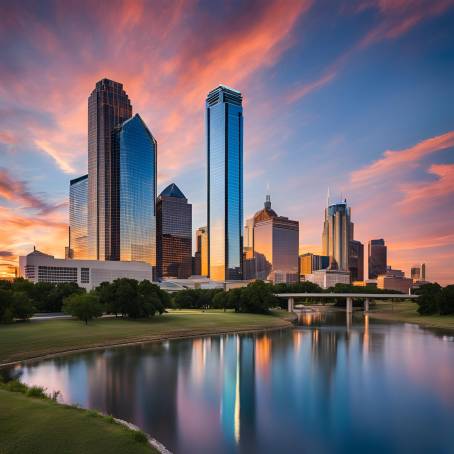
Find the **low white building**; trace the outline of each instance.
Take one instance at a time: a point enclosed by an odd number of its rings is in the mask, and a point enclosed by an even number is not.
[[[350,284],[350,272],[348,271],[333,270],[327,269],[323,269],[321,270],[314,270],[312,274],[308,274],[305,276],[305,280],[318,284],[323,289],[329,288],[334,286],[338,283],[345,284]]]
[[[50,255],[35,250],[26,256],[19,257],[19,262],[20,276],[34,282],[64,283],[73,282],[88,290],[93,289],[103,282],[111,282],[116,279],[121,278],[126,278],[135,279],[139,281],[146,280],[152,281],[153,277],[153,267],[147,263],[141,262],[113,261],[82,260],[64,259],[57,259]]]

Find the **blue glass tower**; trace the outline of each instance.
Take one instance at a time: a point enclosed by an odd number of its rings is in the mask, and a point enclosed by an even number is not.
[[[157,143],[140,116],[137,114],[114,129],[112,137],[112,167],[111,220],[112,225],[111,236],[111,260],[140,261],[156,266],[156,206],[157,162]]]
[[[80,259],[88,259],[88,175],[85,175],[78,178],[70,180],[69,215],[69,258]]]
[[[241,93],[233,89],[220,85],[208,94],[206,101],[207,156],[208,164],[207,187],[208,227],[208,265],[210,278],[218,281],[242,279],[242,259],[243,193],[243,122],[242,99]]]

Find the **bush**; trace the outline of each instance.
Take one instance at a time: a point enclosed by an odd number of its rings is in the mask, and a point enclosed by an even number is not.
[[[25,292],[13,291],[11,286],[10,290],[0,289],[0,323],[11,323],[16,318],[24,320],[29,319],[34,314],[35,308]]]
[[[93,292],[88,293],[76,293],[64,299],[63,309],[65,313],[76,317],[87,324],[89,320],[102,316],[103,308],[99,301],[97,295]]]
[[[26,393],[27,396],[30,397],[45,399],[49,397],[47,395],[45,392],[45,388],[38,386],[31,386],[33,387],[29,387]]]
[[[438,298],[439,311],[440,315],[445,315],[454,314],[454,285],[448,285],[441,290],[441,293]]]
[[[148,439],[145,433],[139,430],[135,430],[133,431],[132,432],[132,436],[135,441],[142,443],[148,443]]]
[[[421,296],[417,299],[418,309],[418,313],[422,315],[428,315],[435,314],[439,312],[439,301],[441,294],[441,286],[437,283],[433,284],[427,284],[423,285],[415,292]]]

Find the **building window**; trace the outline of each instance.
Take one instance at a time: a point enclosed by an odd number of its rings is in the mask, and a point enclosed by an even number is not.
[[[33,265],[26,265],[25,268],[25,277],[28,279],[33,280],[35,277],[35,266]]]
[[[77,283],[77,268],[68,267],[46,266],[38,266],[38,282],[61,283],[72,282]]]
[[[89,268],[81,268],[81,283],[84,284],[88,284],[89,282],[89,277],[90,273],[89,272]]]

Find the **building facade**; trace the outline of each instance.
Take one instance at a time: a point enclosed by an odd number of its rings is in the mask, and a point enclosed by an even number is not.
[[[112,216],[116,216],[115,209],[112,205],[113,180],[112,163],[112,134],[115,127],[121,124],[132,116],[132,106],[122,84],[108,79],[103,79],[97,83],[88,100],[88,246],[90,258],[100,260],[119,260],[114,257],[115,253],[112,249]]]
[[[188,278],[192,273],[192,206],[178,187],[173,183],[164,189],[158,197],[157,202],[157,274],[159,278],[166,278],[170,277],[182,279]]]
[[[318,255],[310,253],[306,253],[299,256],[299,268],[300,278],[304,279],[304,275],[312,274],[315,270],[325,269],[329,267],[329,256]]]
[[[263,209],[255,214],[254,219],[254,253],[256,272],[256,278],[262,280],[269,280],[276,283],[293,283],[298,282],[299,278],[298,264],[299,262],[299,222],[277,215],[275,211],[271,209],[271,202],[268,195]]]
[[[385,273],[377,277],[377,288],[382,289],[398,291],[402,293],[408,293],[411,289],[414,281],[410,278],[406,278],[404,272],[400,270],[396,270],[388,267]]]
[[[349,270],[351,274],[351,278],[352,282],[364,280],[364,245],[360,242],[352,239],[349,243]]]
[[[88,174],[70,181],[69,200],[69,233],[68,258],[79,259],[86,259],[89,257],[88,252]]]
[[[208,257],[209,275],[211,279],[220,281],[242,279],[243,233],[243,122],[242,96],[240,92],[221,85],[216,88],[209,93],[206,100],[207,162],[207,181]]]
[[[105,261],[87,260],[55,259],[53,256],[45,254],[36,250],[26,256],[19,257],[20,276],[25,278],[35,283],[41,282],[58,283],[68,283],[73,282],[86,289],[91,290],[95,288],[103,282],[111,282],[116,279],[123,278],[135,279],[139,281],[146,280],[152,281],[153,268],[149,264],[141,262]]]
[[[114,129],[112,137],[111,169],[112,177],[111,192],[110,241],[110,260],[135,261],[142,261],[156,267],[156,199],[157,177],[157,142],[140,116],[137,114]]]
[[[423,263],[419,265],[415,265],[411,267],[411,279],[415,282],[421,281],[425,282],[426,280],[426,267],[425,263]]]
[[[371,239],[368,244],[368,273],[369,279],[376,279],[380,275],[386,273],[387,267],[387,247],[385,243],[384,239]]]
[[[196,231],[196,247],[195,258],[196,266],[194,270],[194,274],[207,277],[209,273],[208,264],[208,230],[207,226],[202,226],[204,227],[199,227]]]
[[[325,269],[320,270],[316,270],[311,274],[305,275],[306,281],[312,282],[320,286],[321,288],[326,289],[334,286],[339,283],[342,284],[349,284],[351,279],[349,271]]]
[[[325,209],[325,217],[322,238],[322,243],[323,255],[330,257],[330,268],[337,269],[345,271],[349,271],[349,243],[353,238],[353,224],[351,221],[351,209],[347,205],[347,200],[342,202],[331,204]]]

